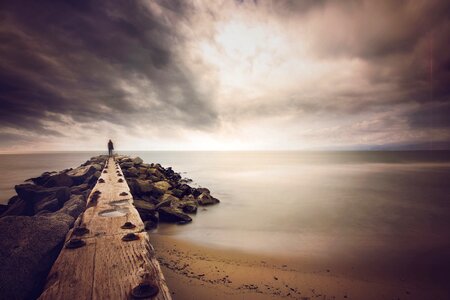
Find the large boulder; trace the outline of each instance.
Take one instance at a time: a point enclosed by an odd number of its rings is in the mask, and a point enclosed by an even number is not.
[[[101,173],[100,171],[96,171],[93,175],[89,176],[84,182],[86,184],[88,184],[88,186],[94,186],[97,182],[101,175]]]
[[[210,191],[206,188],[195,188],[197,189],[192,189],[192,194],[196,197],[197,197],[202,194],[206,194],[209,195],[210,193]]]
[[[80,185],[74,186],[70,188],[70,193],[73,194],[79,195],[83,194],[83,192],[90,188],[88,184],[82,184]]]
[[[157,177],[153,175],[147,175],[147,176],[146,178],[152,182],[155,182],[160,181],[160,178]]]
[[[162,196],[163,196],[165,192],[163,192],[165,191],[156,187],[154,187],[150,193],[150,196],[156,199],[158,199]]]
[[[19,197],[24,200],[33,203],[33,205],[43,199],[49,196],[53,196],[58,199],[61,206],[69,199],[70,195],[70,191],[68,187],[61,187],[45,188],[31,184],[21,184],[14,187]]]
[[[9,205],[2,204],[0,204],[0,216],[2,216],[2,215],[6,210],[7,212],[8,206]]]
[[[152,220],[148,220],[144,222],[144,226],[145,230],[151,230],[157,228],[158,224],[158,223]]]
[[[171,190],[172,194],[176,197],[181,198],[185,195],[185,192],[177,188],[178,189],[175,189]]]
[[[138,170],[134,167],[130,167],[132,168],[124,169],[123,172],[125,177],[138,177]]]
[[[154,183],[153,183],[155,187],[164,191],[167,191],[171,186],[171,184],[169,182],[165,181],[159,181]]]
[[[91,165],[98,171],[102,171],[103,168],[101,164],[95,163]]]
[[[158,203],[155,207],[157,209],[159,209],[161,207],[170,207],[172,202],[172,199],[168,199],[164,200]]]
[[[122,162],[120,165],[120,166],[122,169],[126,169],[130,168],[134,166],[133,162],[129,161],[131,162]]]
[[[156,208],[155,207],[153,204],[142,200],[135,199],[133,202],[134,205],[138,211],[143,211],[154,212]]]
[[[139,194],[150,194],[151,192],[154,188],[153,184],[150,181],[138,179],[136,181],[135,179],[136,185],[136,192]]]
[[[157,211],[143,210],[138,210],[140,216],[143,222],[147,221],[151,221],[154,223],[158,223],[159,219],[159,215]]]
[[[58,210],[61,206],[59,200],[54,196],[56,195],[49,195],[34,204],[34,212],[35,214],[40,212],[41,211],[45,211],[54,212]]]
[[[203,206],[216,204],[220,202],[219,200],[213,197],[208,194],[202,193],[197,198],[197,200],[198,204]]]
[[[40,175],[40,176],[33,178],[28,179],[27,181],[31,180],[34,183],[38,185],[44,185],[46,181],[50,178],[50,176],[57,174],[56,172],[45,172]]]
[[[132,162],[132,159],[129,157],[123,157],[121,160],[121,162]]]
[[[92,165],[88,165],[84,166],[81,166],[77,168],[67,172],[67,176],[68,174],[72,179],[75,185],[79,185],[83,183],[89,177],[94,174],[98,170]]]
[[[186,202],[188,203],[183,203],[181,206],[184,213],[193,213],[193,214],[197,213],[197,206],[195,202]]]
[[[47,181],[45,182],[43,186],[46,187],[52,187],[65,186],[69,187],[73,185],[73,181],[71,177],[65,173],[58,173],[60,174],[53,175],[48,177]]]
[[[152,167],[147,169],[148,174],[156,178],[160,179],[160,180],[164,178],[164,176],[161,171],[156,168]]]
[[[135,165],[139,165],[143,163],[143,160],[139,157],[135,157],[137,158],[132,159],[132,163]]]
[[[0,294],[2,299],[35,299],[40,293],[45,283],[46,276],[58,255],[63,244],[66,235],[74,221],[74,218],[66,214],[58,213],[30,217],[28,216],[8,216],[0,219],[0,228],[1,232],[0,247],[0,288]]]
[[[83,195],[72,195],[70,198],[58,212],[59,213],[63,213],[71,216],[75,219],[85,210],[86,206],[86,204],[85,199]]]
[[[160,221],[173,223],[184,224],[188,223],[192,221],[191,217],[172,208],[168,207],[161,207],[159,210],[159,217]]]
[[[24,215],[28,216],[33,215],[34,211],[33,202],[24,200],[19,198],[18,196],[13,196],[10,200],[5,210],[0,216],[15,216]]]

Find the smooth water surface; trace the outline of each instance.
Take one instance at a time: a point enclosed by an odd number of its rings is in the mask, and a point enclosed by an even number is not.
[[[271,253],[293,257],[312,257],[326,260],[338,257],[341,262],[361,263],[372,262],[376,272],[376,265],[385,266],[391,264],[393,269],[414,265],[416,272],[434,272],[439,277],[450,264],[450,153],[442,152],[131,152],[123,154],[139,156],[146,162],[159,162],[165,167],[170,166],[185,177],[193,179],[194,184],[209,188],[213,196],[221,200],[221,204],[199,210],[192,223],[184,226],[162,224],[154,233],[171,235],[194,242],[224,248]],[[38,175],[44,171],[75,167],[97,153],[84,153],[0,155],[2,201],[13,195],[12,186],[27,178]]]

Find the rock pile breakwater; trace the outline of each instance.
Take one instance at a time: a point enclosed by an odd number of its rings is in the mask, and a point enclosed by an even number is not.
[[[45,172],[40,176],[27,180],[27,183],[16,185],[15,189],[18,194],[9,199],[8,204],[1,207],[0,220],[0,278],[0,294],[2,299],[34,299],[39,295],[45,282],[46,276],[62,248],[66,236],[77,218],[86,209],[86,200],[97,180],[100,176],[107,157],[102,156],[92,158],[77,168],[64,170],[59,172]]]
[[[17,194],[8,201],[8,205],[0,206],[0,273],[0,295],[6,299],[34,299],[41,293],[47,275],[60,252],[67,234],[80,214],[86,210],[86,202],[106,163],[107,156],[96,156],[74,169],[68,169],[58,172],[45,172],[40,176],[29,179],[26,183],[15,186]],[[164,168],[158,164],[145,164],[142,159],[123,156],[117,156],[116,161],[121,167],[134,199],[134,204],[147,228],[155,228],[159,222],[172,222],[182,224],[192,221],[189,215],[196,212],[198,206],[215,204],[220,201],[212,197],[208,189],[191,187],[188,182],[170,168]]]
[[[159,222],[168,222],[181,224],[185,224],[192,221],[191,215],[196,213],[199,206],[206,206],[216,204],[220,202],[217,198],[213,197],[207,188],[196,188],[189,185],[190,179],[183,179],[181,175],[170,168],[172,167],[165,168],[157,163],[144,163],[140,157],[133,158],[126,156],[117,156],[116,160],[120,165],[134,199],[134,204],[145,224],[147,230],[155,228]]]

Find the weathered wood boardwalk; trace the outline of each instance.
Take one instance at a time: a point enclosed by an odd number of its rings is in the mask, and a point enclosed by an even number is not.
[[[115,163],[114,158],[109,158],[100,178],[89,196],[86,211],[77,220],[72,230],[67,234],[65,246],[58,257],[49,274],[45,288],[39,299],[171,299],[165,280],[154,254],[154,250],[149,241],[149,236],[144,230],[144,225],[138,213],[134,207],[132,197],[119,165]]]

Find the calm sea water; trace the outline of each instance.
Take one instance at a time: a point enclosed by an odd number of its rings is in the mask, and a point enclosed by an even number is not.
[[[195,184],[209,188],[214,196],[220,199],[221,203],[198,213],[191,224],[183,226],[162,224],[154,233],[171,235],[198,243],[240,250],[273,253],[290,257],[312,257],[324,260],[336,260],[352,264],[371,263],[374,272],[387,267],[409,271],[412,265],[416,273],[423,274],[439,280],[448,273],[450,258],[450,152],[129,152],[125,154],[142,157],[145,162],[158,162],[166,167],[170,166],[184,176],[193,179]],[[10,155],[0,155],[1,179],[0,183],[1,199],[4,203],[13,193],[12,187],[23,180],[49,170],[58,170],[77,166],[89,158],[100,153],[77,152]]]

